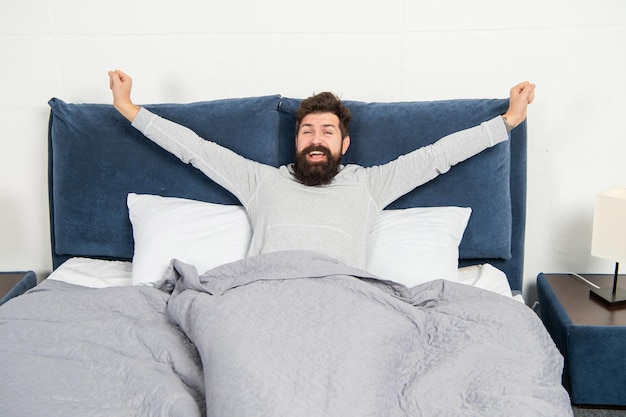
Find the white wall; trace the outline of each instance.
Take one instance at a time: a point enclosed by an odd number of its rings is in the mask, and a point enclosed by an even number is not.
[[[0,0],[0,74],[2,97],[0,112],[0,270],[33,269],[43,278],[51,269],[48,229],[47,179],[47,99],[55,96],[71,102],[111,102],[106,70],[120,68],[134,76],[134,100],[139,103],[180,102],[277,93],[303,97],[320,90],[333,90],[349,100],[428,100],[457,98],[508,97],[509,87],[526,78],[538,84],[537,97],[529,112],[529,185],[525,277],[527,298],[533,299],[535,276],[541,271],[612,272],[612,263],[589,256],[594,193],[613,185],[626,186],[624,115],[626,110],[626,3],[622,0],[565,0],[520,2],[445,0],[430,1],[402,0],[319,0],[315,2],[235,0],[122,1],[40,0]]]

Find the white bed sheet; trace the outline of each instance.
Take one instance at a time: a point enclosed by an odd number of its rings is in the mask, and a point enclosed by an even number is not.
[[[46,278],[65,282],[71,284],[96,288],[102,288],[116,286],[128,286],[132,285],[132,263],[123,261],[111,261],[79,257],[69,258]]]
[[[116,286],[132,286],[132,263],[123,261],[111,261],[80,257],[75,257],[69,259],[61,265],[47,278],[85,287],[102,288]],[[459,268],[459,279],[461,283],[491,291],[524,302],[522,295],[513,296],[505,273],[491,265],[487,263],[485,264]]]

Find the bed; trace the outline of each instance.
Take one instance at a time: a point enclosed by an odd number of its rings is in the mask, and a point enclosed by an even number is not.
[[[63,415],[144,416],[566,416],[572,413],[568,395],[561,385],[563,360],[539,319],[522,301],[526,184],[526,123],[513,130],[509,141],[496,145],[399,199],[384,210],[369,236],[367,269],[356,269],[314,251],[283,251],[245,258],[252,230],[244,212],[233,195],[143,137],[108,104],[69,103],[52,98],[49,128],[49,196],[53,273],[37,287],[0,307],[0,414],[14,416]],[[445,101],[378,103],[345,101],[352,112],[351,146],[343,161],[368,166],[385,163],[411,150],[504,113],[509,102],[502,99],[462,99]],[[271,95],[182,104],[152,104],[145,107],[251,159],[276,167],[293,161],[295,114],[300,99]]]

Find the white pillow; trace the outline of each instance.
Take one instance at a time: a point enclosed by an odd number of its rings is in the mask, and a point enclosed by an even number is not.
[[[458,282],[458,248],[471,214],[471,208],[453,207],[433,207],[431,208],[415,208],[400,210],[384,210],[373,227],[367,241],[367,270],[381,278],[399,283],[409,287],[437,279],[445,279]]]
[[[487,262],[486,264],[475,265],[459,268],[459,282],[471,286],[484,289],[509,297],[513,297],[509,282],[505,273]]]
[[[250,223],[245,209],[241,206],[216,204],[178,198],[149,195],[140,195],[132,193],[126,198],[133,230],[134,248],[132,275],[133,284],[156,282],[162,278],[173,258],[194,265],[200,273],[226,263],[244,258],[247,253],[252,234]]]

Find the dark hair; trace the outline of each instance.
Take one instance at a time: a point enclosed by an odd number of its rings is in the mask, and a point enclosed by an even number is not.
[[[339,118],[339,126],[343,139],[348,135],[348,125],[352,117],[350,110],[345,106],[337,96],[329,92],[322,92],[305,99],[301,102],[296,114],[296,135],[299,130],[303,118],[309,114],[316,113],[333,113]]]

